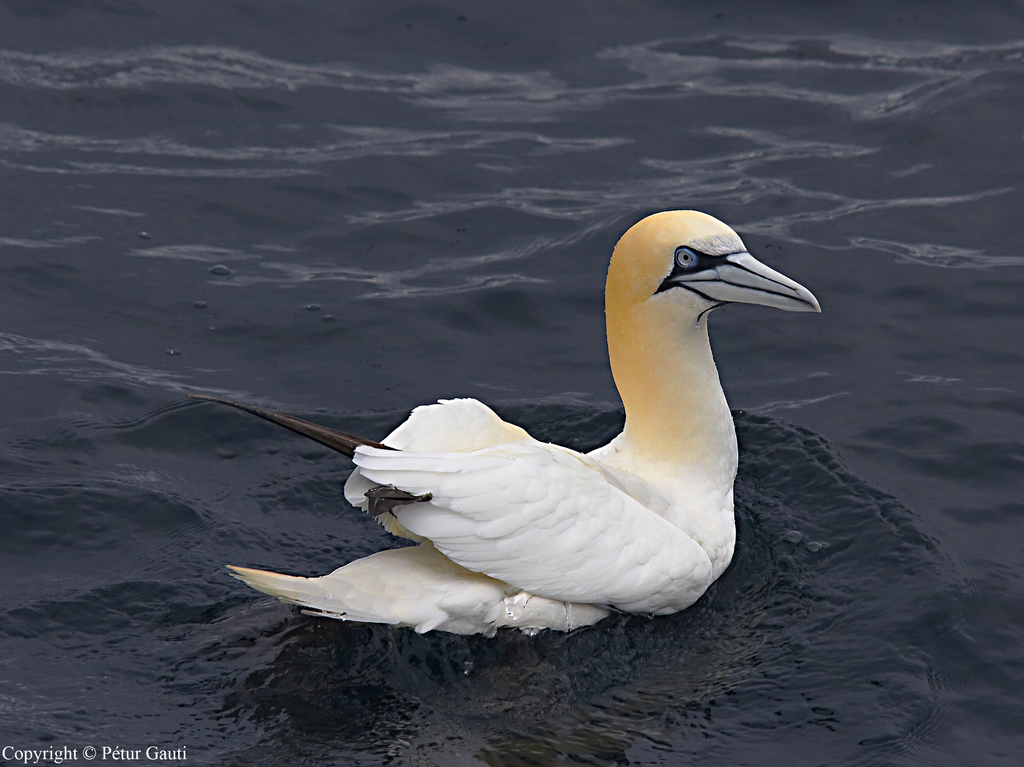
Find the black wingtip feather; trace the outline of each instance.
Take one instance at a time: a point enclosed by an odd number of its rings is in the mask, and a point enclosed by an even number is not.
[[[354,456],[355,447],[366,446],[389,450],[395,449],[381,443],[311,423],[289,415],[254,407],[207,395],[186,393],[185,397],[233,407],[264,419],[310,439],[350,458]]]

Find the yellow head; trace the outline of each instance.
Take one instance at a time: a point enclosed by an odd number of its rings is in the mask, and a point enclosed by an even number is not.
[[[702,212],[685,210],[681,211],[665,211],[648,216],[631,227],[620,239],[614,249],[609,269],[606,291],[606,305],[641,304],[656,293],[673,268],[676,250],[681,246],[689,246],[699,252],[719,256],[746,250],[738,235],[729,227],[717,219]]]

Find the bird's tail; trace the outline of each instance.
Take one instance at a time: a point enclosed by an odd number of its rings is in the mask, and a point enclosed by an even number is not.
[[[567,604],[519,592],[510,595],[506,584],[484,575],[467,570],[449,560],[428,542],[419,546],[383,551],[353,562],[325,576],[310,578],[291,576],[260,570],[230,566],[233,575],[257,590],[304,608],[310,614],[344,620],[413,627],[419,633],[439,629],[453,633],[493,635],[500,626],[517,627],[529,633],[548,628],[565,631],[596,622],[607,615],[609,611],[589,605]]]

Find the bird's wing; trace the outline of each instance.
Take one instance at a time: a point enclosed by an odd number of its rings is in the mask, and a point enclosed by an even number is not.
[[[441,400],[435,404],[419,406],[413,410],[408,419],[384,439],[381,443],[398,450],[420,452],[457,452],[523,440],[531,439],[526,431],[519,427],[504,421],[487,406],[474,398]],[[366,510],[368,505],[365,493],[377,484],[365,478],[357,466],[346,483],[344,489],[346,500],[354,506]],[[387,529],[394,534],[420,541],[420,536],[412,535],[395,524],[393,516],[381,519]]]
[[[631,497],[594,460],[573,451],[527,439],[460,452],[412,452],[359,447],[353,456],[363,478],[379,485],[389,484],[416,494],[431,493],[432,499],[393,510],[402,528],[433,542],[436,548],[458,564],[534,594],[556,600],[612,606],[632,612],[674,612],[695,602],[711,582],[711,563],[703,549],[678,528]]]
[[[441,400],[435,404],[416,407],[408,419],[383,440],[383,444],[396,449],[417,452],[451,452],[468,450],[523,440],[532,439],[525,430],[503,420],[487,406],[475,398]]]

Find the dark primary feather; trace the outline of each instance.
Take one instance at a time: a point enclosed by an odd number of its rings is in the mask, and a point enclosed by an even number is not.
[[[230,406],[252,414],[290,430],[338,452],[350,458],[354,456],[354,449],[359,446],[368,446],[388,450],[395,449],[381,443],[311,423],[288,415],[241,404],[212,396],[193,394],[185,394],[186,397]]]

